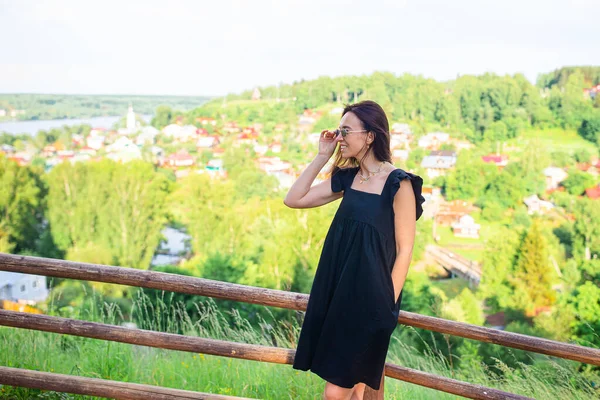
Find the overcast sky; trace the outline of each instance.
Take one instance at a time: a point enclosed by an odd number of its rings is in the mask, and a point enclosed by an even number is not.
[[[0,92],[119,94],[219,95],[238,92],[255,87],[315,78],[321,75],[369,74],[377,70],[401,74],[406,72],[440,80],[454,79],[458,74],[481,74],[487,71],[502,74],[522,73],[533,82],[538,75],[566,65],[600,65],[600,0],[321,0],[266,1],[196,0],[141,1],[125,0],[0,0]]]

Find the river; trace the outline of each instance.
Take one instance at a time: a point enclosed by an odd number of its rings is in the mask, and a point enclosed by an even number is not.
[[[0,122],[0,132],[6,132],[12,134],[22,134],[22,133],[34,135],[41,130],[49,130],[53,128],[60,128],[65,125],[70,126],[85,124],[87,124],[95,128],[103,128],[108,129],[112,128],[115,123],[120,120],[124,116],[107,116],[103,117],[98,117],[75,119],[38,120],[20,121],[12,121]],[[141,117],[145,122],[149,123],[153,116],[151,115],[141,115]]]
[[[161,243],[160,249],[154,256],[151,262],[151,266],[167,265],[177,265],[182,258],[182,254],[188,251],[189,247],[187,242],[191,237],[182,231],[169,227],[165,227],[161,233],[164,235],[167,240],[166,243]]]

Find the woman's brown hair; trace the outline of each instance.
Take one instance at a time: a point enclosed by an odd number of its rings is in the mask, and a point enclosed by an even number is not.
[[[361,122],[365,130],[372,132],[375,136],[370,148],[372,149],[374,157],[379,161],[386,161],[392,163],[391,157],[389,127],[389,123],[385,112],[381,106],[375,102],[370,100],[366,100],[353,104],[346,105],[342,113],[342,117],[349,112],[354,113]],[[360,166],[360,161],[354,157],[343,159],[338,147],[334,160],[331,175],[335,173],[340,169]],[[368,154],[368,150],[363,157],[363,158]]]

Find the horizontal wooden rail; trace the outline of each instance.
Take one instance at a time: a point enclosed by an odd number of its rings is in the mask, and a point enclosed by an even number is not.
[[[105,324],[41,315],[35,315],[19,312],[0,310],[0,325],[17,328],[29,329],[112,341],[151,347],[251,360],[283,364],[293,364],[295,350],[273,347],[245,344],[137,329],[133,329]],[[525,397],[478,385],[471,384],[423,372],[386,363],[385,375],[389,377],[473,399],[527,399]]]
[[[0,367],[0,384],[44,390],[50,390],[68,393],[131,400],[170,400],[174,399],[187,400],[193,399],[198,400],[243,400],[248,398],[211,394],[140,384],[99,379],[36,371],[16,368]]]
[[[23,256],[0,253],[0,270],[83,280],[87,280],[149,288],[232,300],[236,301],[305,311],[309,296],[304,294],[242,285],[180,275],[134,269],[27,256]],[[401,310],[398,320],[402,324],[446,334],[548,355],[600,366],[600,349],[591,348],[535,337],[422,315]]]

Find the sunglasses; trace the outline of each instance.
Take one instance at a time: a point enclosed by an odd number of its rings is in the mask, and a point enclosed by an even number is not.
[[[340,134],[343,136],[341,137],[345,137],[349,134],[352,133],[367,132],[367,130],[358,130],[352,131],[347,128],[339,128],[341,129],[336,129],[334,132],[336,137]]]

